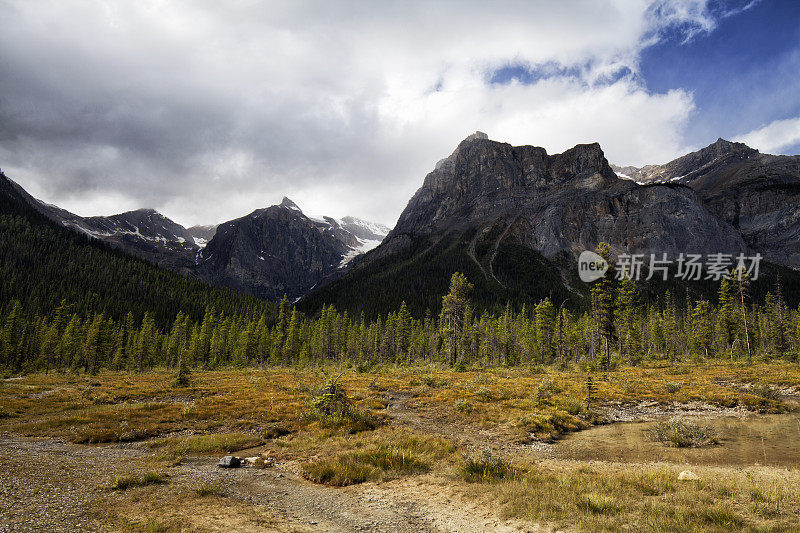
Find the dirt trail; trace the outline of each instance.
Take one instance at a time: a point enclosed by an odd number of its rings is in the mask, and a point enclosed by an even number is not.
[[[152,488],[151,500],[189,493],[201,483],[209,481],[223,489],[226,498],[210,498],[198,508],[199,514],[186,511],[186,518],[194,529],[201,531],[248,530],[258,531],[393,532],[431,532],[534,531],[521,524],[499,520],[489,505],[480,506],[468,495],[457,492],[447,480],[429,475],[341,488],[320,486],[300,478],[289,464],[261,470],[246,468],[225,470],[217,467],[215,457],[197,457],[168,470],[168,483]],[[0,461],[4,478],[0,486],[0,531],[118,531],[97,509],[128,497],[126,493],[110,492],[107,487],[114,475],[146,472],[149,450],[135,445],[87,446],[9,436],[0,438]],[[246,509],[258,509],[269,518],[268,524],[248,519]],[[165,517],[175,515],[165,507]],[[149,515],[142,509],[142,519]]]

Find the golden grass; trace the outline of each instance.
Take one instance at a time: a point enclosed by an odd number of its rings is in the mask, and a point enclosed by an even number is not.
[[[297,460],[308,478],[335,485],[394,478],[429,471],[442,477],[453,471],[470,480],[469,489],[497,498],[507,516],[590,531],[630,529],[660,531],[790,530],[800,519],[800,473],[778,469],[695,468],[700,482],[677,482],[678,466],[546,461],[536,464],[482,463],[473,456],[472,474],[464,475],[458,439],[419,434],[395,424],[368,424],[354,431],[354,426],[311,415],[311,400],[334,373],[311,369],[247,369],[192,372],[191,387],[172,388],[173,372],[159,371],[137,374],[106,372],[97,376],[33,375],[0,384],[0,432],[55,437],[86,443],[146,440],[155,453],[170,456],[228,453],[260,445],[278,459]],[[439,428],[451,428],[463,435],[480,430],[497,433],[498,441],[552,440],[595,423],[593,410],[599,404],[653,402],[664,404],[698,402],[727,407],[738,406],[763,412],[778,412],[785,408],[766,385],[800,387],[800,366],[782,362],[743,364],[724,362],[696,364],[652,364],[593,374],[594,402],[586,406],[586,373],[576,370],[505,368],[456,372],[438,367],[386,368],[363,373],[349,371],[340,378],[356,410],[371,420],[385,419],[388,396],[401,394],[406,408]],[[161,527],[171,528],[180,522],[149,513],[136,519],[135,531]]]
[[[696,481],[678,481],[681,466],[661,464],[638,465],[605,463],[592,464],[557,461],[543,461],[528,467],[524,475],[502,483],[488,484],[480,487],[501,503],[504,516],[525,519],[558,527],[574,527],[581,531],[728,531],[737,530],[766,531],[791,531],[800,517],[800,472],[754,467],[746,469],[714,468],[692,468],[701,478]]]
[[[451,441],[438,437],[417,435],[407,430],[397,430],[393,429],[345,442],[340,442],[336,449],[341,450],[327,457],[306,462],[303,466],[303,476],[315,482],[335,486],[343,486],[361,483],[367,481],[379,481],[402,476],[427,472],[438,462],[452,456],[456,446]]]
[[[301,415],[309,410],[310,400],[331,375],[318,370],[245,369],[194,372],[191,388],[172,388],[172,372],[156,371],[139,374],[106,372],[96,376],[77,376],[69,374],[30,375],[18,380],[4,382],[0,388],[0,428],[22,433],[79,438],[64,431],[67,427],[96,422],[96,429],[106,428],[118,438],[136,430],[157,434],[188,427],[201,431],[226,426],[230,429],[263,430],[271,423],[282,422],[290,431],[305,426]],[[414,396],[413,407],[445,409],[454,418],[495,422],[518,420],[524,415],[556,410],[567,412],[579,410],[586,396],[586,372],[516,368],[458,372],[432,367],[390,368],[368,373],[346,372],[341,381],[359,409],[374,411],[384,408],[386,391],[406,392]],[[702,364],[660,364],[624,368],[594,375],[596,402],[678,402],[703,401],[722,406],[738,405],[764,411],[779,411],[780,403],[762,394],[756,386],[750,392],[730,386],[744,383],[800,386],[800,365],[782,362],[743,364],[713,362]]]

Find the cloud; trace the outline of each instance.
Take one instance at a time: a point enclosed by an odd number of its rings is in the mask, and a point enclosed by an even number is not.
[[[290,195],[308,212],[356,216],[392,223],[435,162],[450,153],[461,138],[479,128],[497,140],[542,146],[555,153],[580,142],[599,141],[612,161],[634,165],[675,157],[684,149],[680,134],[693,109],[692,94],[677,89],[660,95],[649,92],[637,75],[640,51],[670,33],[690,37],[713,30],[717,15],[703,1],[577,0],[570,2],[257,2],[76,1],[26,2],[0,2],[4,30],[0,34],[0,166],[46,200],[83,214],[109,213],[136,206],[156,207],[186,225],[234,218]],[[492,83],[495,73],[511,64],[532,71],[547,67],[547,76]]]
[[[776,120],[759,129],[747,133],[736,138],[736,140],[744,143],[765,153],[782,153],[784,149],[800,144],[800,117],[779,120]]]

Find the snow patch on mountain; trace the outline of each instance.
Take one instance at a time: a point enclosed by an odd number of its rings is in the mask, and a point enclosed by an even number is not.
[[[363,240],[357,238],[360,244],[359,246],[351,248],[343,257],[339,265],[339,269],[345,267],[352,259],[377,247],[383,240],[371,240],[367,239]]]

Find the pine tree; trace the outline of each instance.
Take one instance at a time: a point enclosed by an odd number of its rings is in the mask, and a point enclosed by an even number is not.
[[[0,333],[0,360],[5,365],[13,368],[18,371],[21,366],[21,357],[22,335],[24,324],[24,319],[22,315],[22,307],[20,301],[14,299],[10,306],[10,310],[7,315]]]
[[[540,363],[545,364],[552,362],[555,351],[553,340],[555,328],[555,322],[553,306],[549,298],[544,298],[535,308],[536,339],[538,343],[540,358]]]
[[[288,315],[288,298],[285,293],[279,305],[278,319],[272,337],[273,346],[272,347],[272,359],[274,363],[281,362],[285,365],[287,361],[283,360],[284,348],[286,337],[286,332],[288,325],[289,316]]]
[[[716,327],[717,331],[717,335],[722,341],[726,350],[729,350],[735,341],[736,329],[735,310],[736,310],[734,286],[729,279],[723,278],[721,281],[718,293],[718,303],[719,307]]]
[[[93,375],[97,375],[99,368],[99,361],[102,348],[102,337],[103,315],[95,315],[88,329],[86,337],[84,341],[83,350],[83,358],[87,372]]]
[[[597,280],[592,288],[593,309],[598,330],[604,344],[604,353],[601,365],[603,369],[609,370],[611,361],[611,346],[614,342],[616,337],[615,322],[615,282],[610,267],[603,277]],[[602,257],[607,263],[611,265],[611,251],[609,245],[605,243],[600,243],[595,252]]]
[[[401,306],[397,314],[395,333],[396,351],[398,359],[407,358],[410,343],[411,331],[411,317],[406,305],[405,301],[402,301]]]
[[[627,356],[630,362],[635,362],[638,358],[641,342],[641,336],[637,326],[638,308],[635,285],[632,279],[626,275],[619,283],[615,307],[617,311],[615,328],[618,333],[619,348],[621,353]]]
[[[703,353],[708,357],[713,345],[714,334],[710,303],[705,300],[700,300],[695,305],[692,311],[692,342],[695,349]]]
[[[734,272],[734,277],[736,289],[739,299],[741,316],[743,323],[748,359],[748,362],[752,361],[752,353],[750,329],[748,323],[748,317],[746,301],[749,297],[750,283],[750,276],[741,265]]]
[[[473,287],[462,273],[457,272],[452,275],[449,293],[443,297],[440,326],[447,343],[450,364],[455,366],[460,355],[458,349],[464,329],[464,316],[469,294]]]
[[[291,316],[287,330],[287,334],[285,346],[285,361],[290,364],[299,358],[301,349],[301,337],[300,339],[301,329],[300,318],[297,309],[293,307],[292,309]]]

